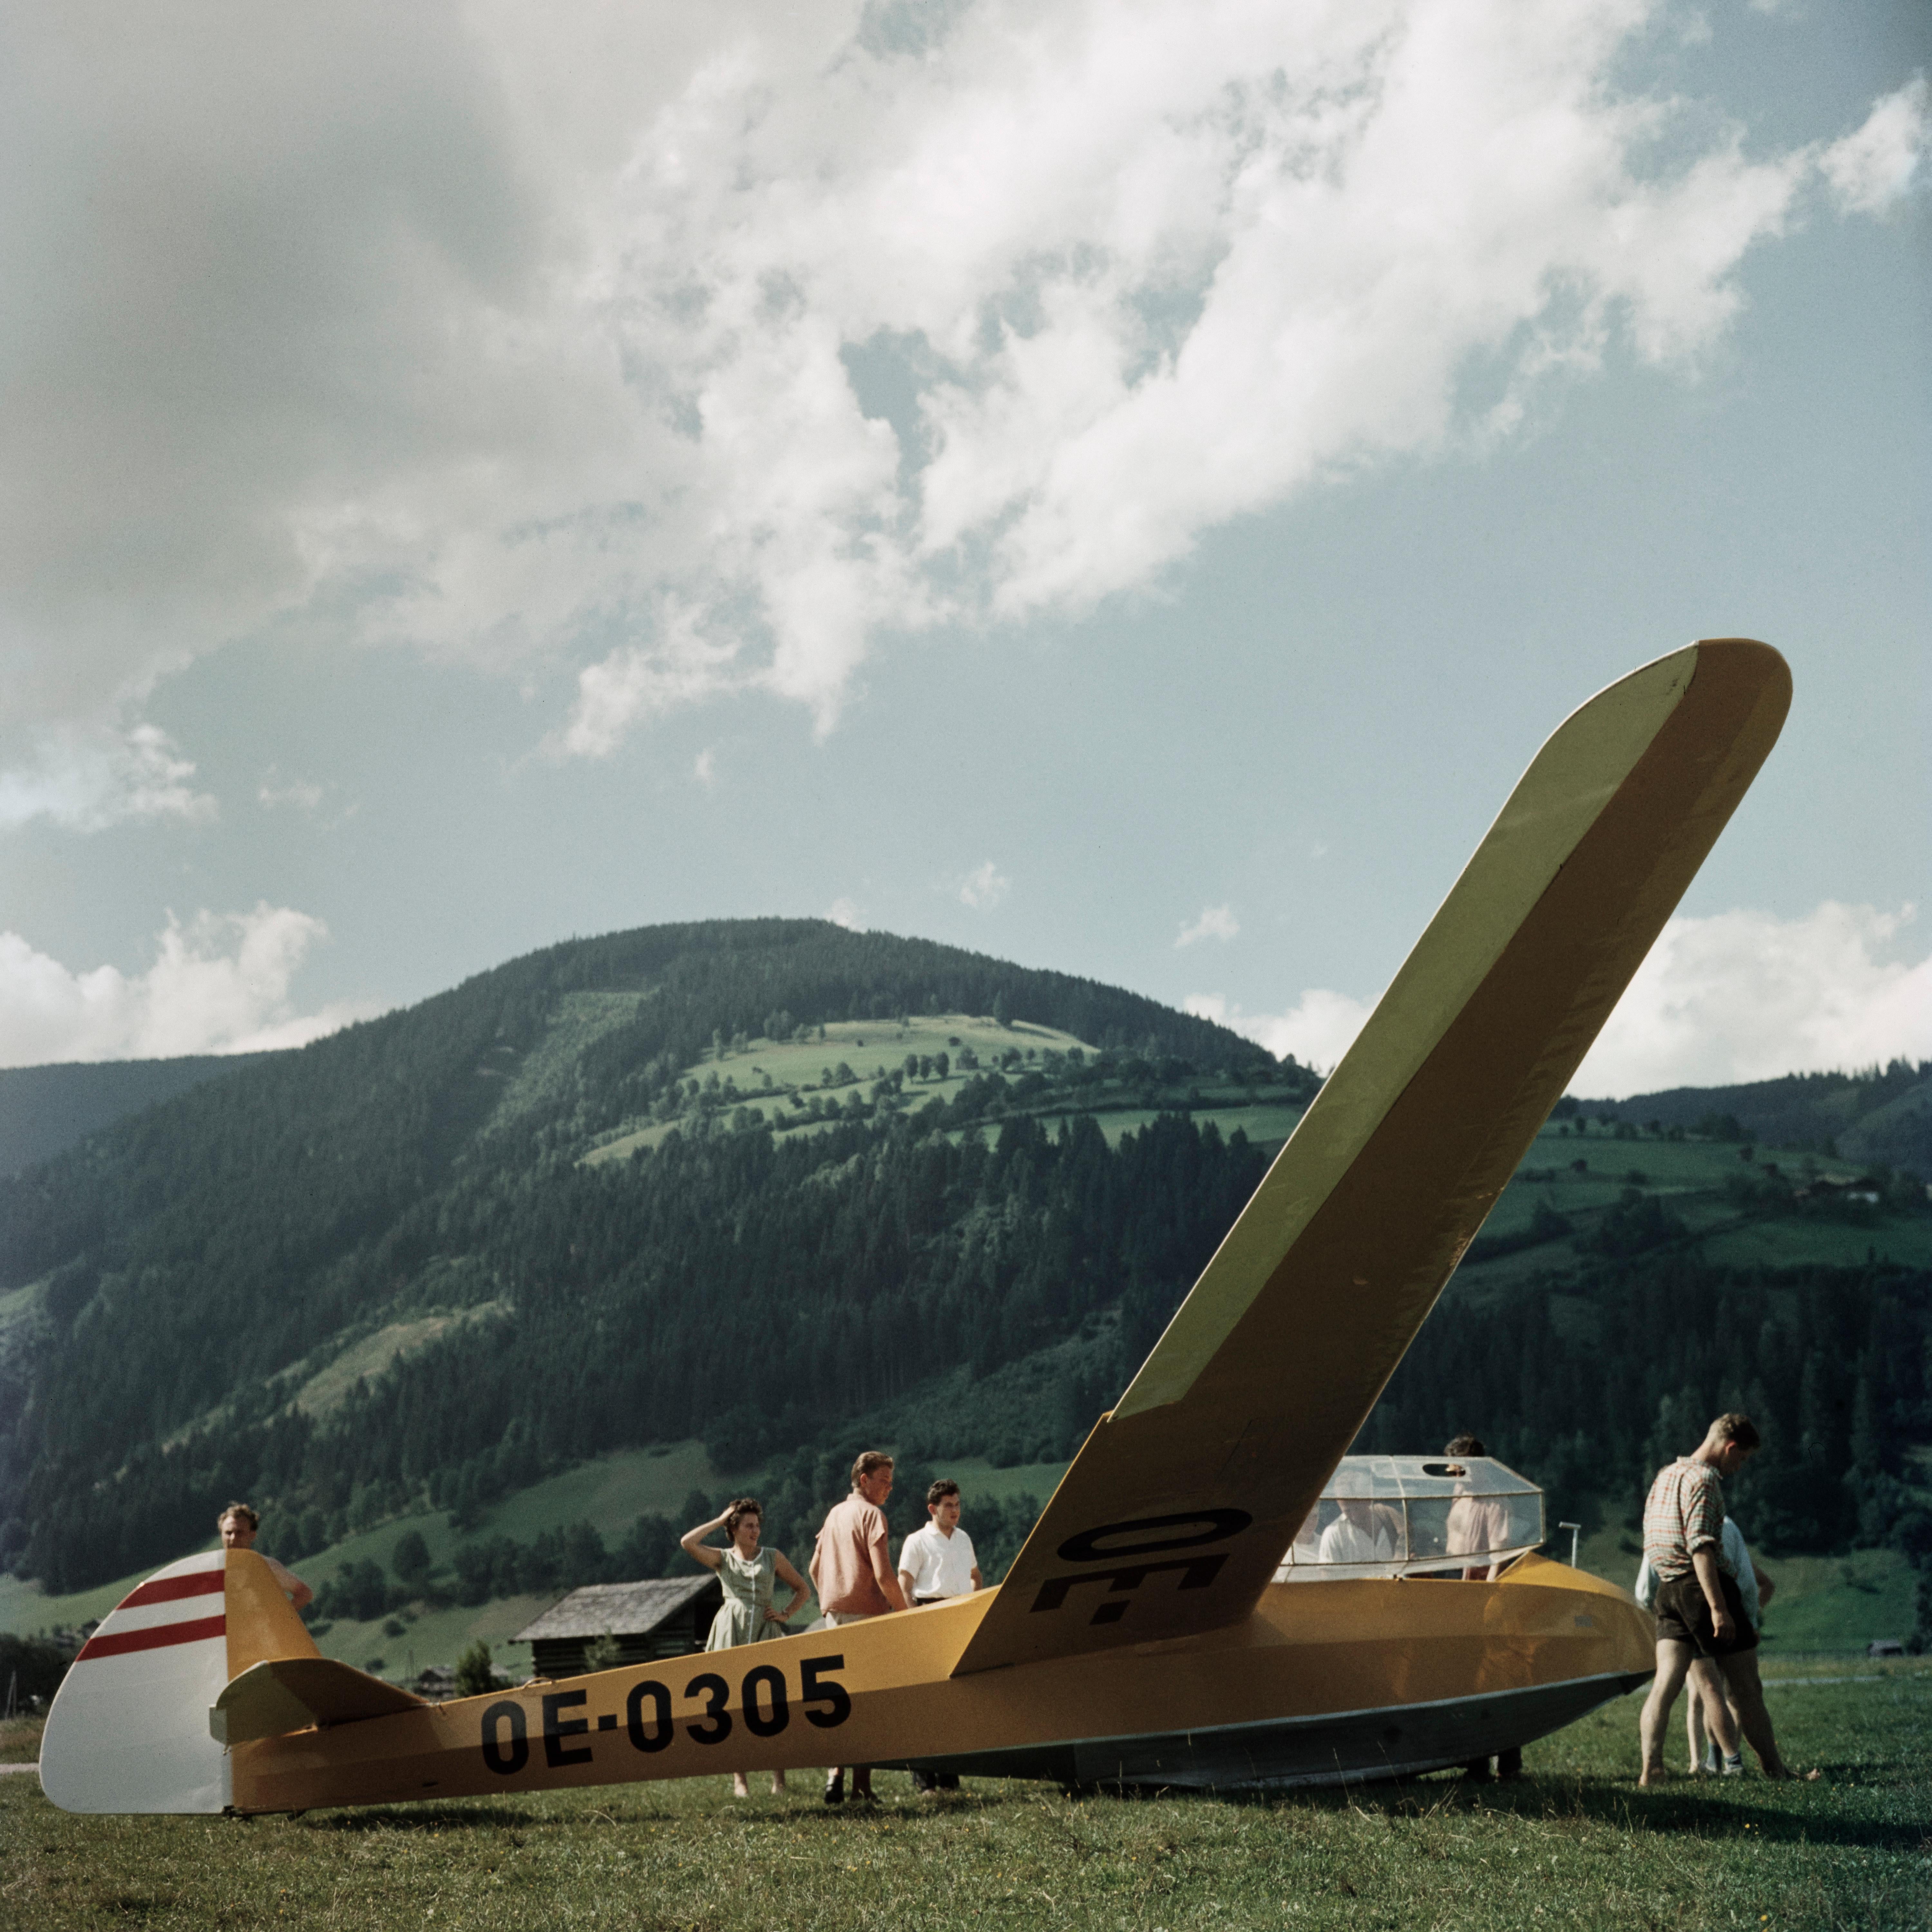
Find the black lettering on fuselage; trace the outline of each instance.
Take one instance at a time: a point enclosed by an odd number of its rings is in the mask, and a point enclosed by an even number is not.
[[[527,1763],[530,1754],[525,1712],[520,1702],[502,1699],[485,1708],[481,1719],[482,1749],[486,1766],[500,1774],[509,1775],[520,1772]],[[506,1721],[510,1738],[506,1749],[502,1743],[498,1726]]]
[[[562,1739],[588,1733],[588,1719],[581,1718],[562,1721],[559,1714],[564,1708],[583,1706],[586,1702],[587,1692],[580,1690],[544,1694],[542,1699],[545,1762],[552,1768],[592,1762],[593,1754],[590,1748],[566,1749]]]

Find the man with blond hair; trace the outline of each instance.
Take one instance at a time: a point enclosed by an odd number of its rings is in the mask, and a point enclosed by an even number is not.
[[[235,1502],[225,1507],[217,1522],[224,1548],[252,1550],[259,1528],[260,1518],[256,1511],[245,1502]],[[298,1612],[313,1600],[313,1592],[309,1586],[274,1558],[257,1551],[268,1564],[284,1592]]]
[[[894,1460],[884,1451],[868,1450],[858,1456],[852,1468],[850,1493],[827,1514],[808,1568],[826,1624],[837,1627],[908,1607],[890,1558],[888,1528],[883,1510],[893,1482]],[[872,1800],[871,1766],[853,1766],[852,1796],[856,1799]],[[829,1769],[824,1801],[832,1805],[844,1802],[844,1767]]]
[[[1642,1786],[1654,1784],[1664,1778],[1664,1742],[1672,1706],[1694,1661],[1707,1659],[1720,1672],[1736,1699],[1741,1724],[1768,1778],[1787,1778],[1765,1706],[1754,1652],[1757,1643],[1723,1538],[1726,1509],[1721,1478],[1736,1474],[1760,1446],[1759,1433],[1748,1415],[1732,1412],[1715,1419],[1697,1450],[1666,1466],[1655,1478],[1644,1507],[1644,1552],[1658,1580],[1656,1674],[1640,1718]],[[1742,1768],[1736,1730],[1721,1699],[1706,1710],[1714,1736],[1730,1766]]]

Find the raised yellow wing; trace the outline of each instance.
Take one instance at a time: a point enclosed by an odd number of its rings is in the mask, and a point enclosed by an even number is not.
[[[1100,1420],[1062,1481],[956,1667],[955,1674],[1207,1630],[1245,1618],[1523,1154],[1774,742],[1790,702],[1789,669],[1768,646],[1730,639],[1700,642],[1626,676],[1573,713],[1544,745],[1388,991],[1114,1409]]]

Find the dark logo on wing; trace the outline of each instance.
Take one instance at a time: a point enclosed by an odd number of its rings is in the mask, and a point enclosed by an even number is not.
[[[1166,1554],[1223,1541],[1250,1526],[1252,1517],[1237,1509],[1214,1509],[1114,1522],[1080,1532],[1060,1544],[1057,1554],[1066,1563],[1112,1565],[1048,1579],[1042,1584],[1030,1607],[1034,1613],[1056,1611],[1064,1607],[1072,1590],[1088,1583],[1104,1586],[1106,1596],[1095,1607],[1089,1622],[1098,1625],[1120,1621],[1129,1607],[1128,1598],[1150,1576],[1168,1572],[1180,1572],[1179,1591],[1203,1590],[1211,1585],[1226,1561],[1226,1551],[1184,1556]],[[1160,1556],[1165,1561],[1140,1561]]]

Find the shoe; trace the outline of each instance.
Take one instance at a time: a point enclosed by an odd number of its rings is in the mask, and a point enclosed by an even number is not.
[[[1721,1774],[1724,1777],[1740,1777],[1744,1774],[1744,1768],[1741,1753],[1736,1755],[1725,1757],[1723,1762]]]
[[[824,1790],[824,1802],[828,1805],[840,1805],[844,1802],[844,1775],[842,1769],[835,1772],[828,1780]]]
[[[1720,1768],[1721,1760],[1719,1749],[1714,1742],[1707,1743],[1702,1764],[1702,1769],[1708,1774],[1717,1774]]]

